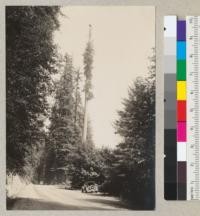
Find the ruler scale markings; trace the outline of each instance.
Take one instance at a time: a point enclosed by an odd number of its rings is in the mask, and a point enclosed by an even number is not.
[[[165,198],[168,200],[200,200],[200,85],[200,23],[200,17],[196,16],[187,16],[186,21],[182,20],[177,20],[176,16],[166,16],[164,19],[165,32],[164,30],[164,75],[165,85],[164,89],[165,97],[164,113],[165,123],[164,127],[165,129],[165,180]]]
[[[186,18],[187,26],[187,41],[188,39],[187,48],[187,69],[189,73],[187,74],[188,84],[187,86],[188,92],[193,93],[187,95],[188,99],[187,109],[188,109],[189,122],[187,128],[188,135],[187,156],[188,163],[187,167],[188,171],[187,178],[187,189],[188,187],[187,196],[187,200],[196,200],[200,199],[200,172],[199,167],[200,169],[200,158],[199,152],[200,148],[199,131],[200,127],[199,126],[199,113],[200,115],[199,105],[200,101],[199,100],[199,88],[200,78],[199,74],[200,48],[199,42],[200,38],[200,27],[199,29],[200,18],[196,16],[189,16]],[[193,130],[190,129],[193,128]]]

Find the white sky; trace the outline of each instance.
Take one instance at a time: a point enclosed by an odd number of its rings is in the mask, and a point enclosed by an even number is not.
[[[64,7],[61,11],[68,17],[60,17],[61,26],[59,31],[55,32],[55,41],[59,46],[63,55],[66,52],[72,55],[75,67],[83,67],[83,55],[88,37],[88,33],[89,23],[93,26],[92,36],[95,53],[94,58],[93,81],[93,92],[95,97],[89,102],[89,114],[92,126],[95,145],[98,147],[104,146],[113,147],[118,143],[119,138],[114,132],[113,123],[117,117],[117,110],[122,109],[122,98],[127,97],[127,89],[137,76],[145,76],[147,72],[148,60],[148,56],[151,55],[151,48],[155,46],[155,8],[150,6],[72,6]]]

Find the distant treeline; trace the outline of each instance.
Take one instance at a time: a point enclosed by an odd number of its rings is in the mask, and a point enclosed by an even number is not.
[[[115,130],[123,139],[115,149],[97,149],[93,143],[92,132],[92,126],[88,120],[86,142],[83,142],[83,134],[85,110],[85,105],[82,100],[82,92],[89,89],[88,97],[92,95],[91,86],[91,76],[93,53],[92,41],[86,42],[86,48],[83,52],[83,59],[84,71],[82,72],[74,66],[72,57],[66,53],[65,57],[60,56],[53,41],[53,32],[59,28],[58,16],[61,12],[59,7],[13,7],[6,7],[6,58],[7,136],[7,174],[17,174],[21,176],[28,176],[31,182],[49,184],[70,183],[71,188],[79,188],[87,181],[94,181],[99,184],[102,192],[118,196],[130,203],[134,208],[153,209],[154,203],[155,132],[155,53],[150,59],[149,75],[145,78],[138,78],[129,89],[127,98],[122,101],[123,109],[118,112],[118,118],[115,122]],[[47,95],[55,98],[52,108],[47,100]],[[51,78],[55,74],[61,74],[60,79],[56,82]],[[44,122],[48,117],[50,124],[46,130]],[[83,88],[80,82],[85,83]]]

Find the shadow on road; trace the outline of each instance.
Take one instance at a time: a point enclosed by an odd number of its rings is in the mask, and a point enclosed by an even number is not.
[[[91,196],[98,197],[112,197],[114,196],[107,193],[103,193],[99,192],[97,193],[87,193]]]
[[[108,200],[91,198],[92,199],[88,198],[87,197],[87,201],[95,203],[104,204],[102,205],[114,207],[120,209],[118,208],[128,209],[126,210],[131,209],[127,206],[128,205],[119,200]],[[101,195],[102,197],[104,196],[102,195]]]
[[[7,201],[7,210],[108,210],[107,208],[99,207],[87,207],[74,205],[62,204],[54,202],[47,202],[43,200],[26,198],[19,198],[17,199],[9,200],[9,204]],[[94,202],[96,201],[94,200],[93,200]]]

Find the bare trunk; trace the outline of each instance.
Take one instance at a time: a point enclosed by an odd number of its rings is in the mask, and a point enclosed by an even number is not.
[[[87,133],[87,113],[88,101],[86,93],[85,94],[85,100],[84,115],[84,123],[83,132],[82,143],[85,144],[86,143]]]
[[[75,114],[74,123],[74,127],[76,125],[77,117],[78,103],[78,95],[79,85],[80,77],[80,73],[78,70],[76,80],[76,86],[75,101]]]

